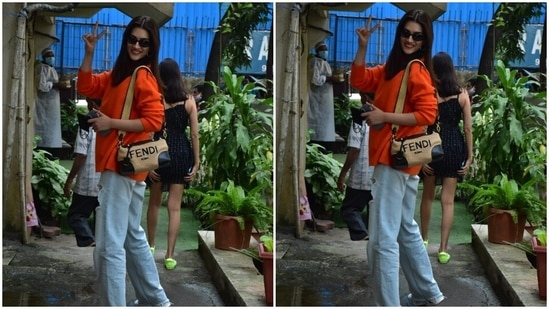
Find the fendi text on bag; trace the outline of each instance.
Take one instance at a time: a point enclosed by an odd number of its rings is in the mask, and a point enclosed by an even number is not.
[[[126,145],[122,144],[125,131],[119,131],[118,137],[119,143],[117,158],[120,170],[120,174],[124,176],[137,173],[154,170],[158,168],[169,166],[170,160],[167,143],[165,139],[166,133],[165,125],[163,125],[163,136],[156,140],[152,139]],[[150,71],[147,66],[139,66],[133,72],[127,94],[121,119],[128,119],[131,108],[137,72],[140,68],[145,68]]]
[[[442,142],[438,133],[438,122],[437,125],[437,130],[431,133],[425,133],[406,137],[399,139],[396,138],[396,133],[398,129],[398,125],[392,125],[391,152],[392,166],[397,169],[401,169],[421,165],[440,160],[443,158]],[[416,59],[408,63],[399,91],[395,112],[402,113],[405,98],[410,67],[412,63],[416,61],[424,65],[420,60]]]

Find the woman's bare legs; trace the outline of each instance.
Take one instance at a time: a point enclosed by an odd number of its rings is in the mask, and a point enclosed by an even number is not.
[[[457,184],[457,178],[444,178],[442,183],[441,202],[442,211],[441,234],[441,241],[440,245],[439,252],[447,252],[447,249],[450,232],[453,224],[454,212],[454,200]]]
[[[168,230],[168,245],[167,249],[166,258],[174,258],[175,245],[179,231],[180,223],[180,212],[182,199],[184,188],[184,184],[171,184],[169,189],[168,204],[168,213],[169,217]]]
[[[155,237],[158,219],[158,214],[162,201],[162,183],[158,182],[150,184],[150,194],[148,207],[147,212],[147,239],[150,247],[155,247]]]
[[[421,202],[420,207],[420,224],[421,234],[423,241],[428,241],[429,235],[428,236],[431,214],[432,206],[435,196],[435,187],[436,176],[424,176],[423,181],[423,190]]]

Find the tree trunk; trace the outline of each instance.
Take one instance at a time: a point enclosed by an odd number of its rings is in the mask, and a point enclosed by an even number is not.
[[[301,116],[299,112],[299,67],[300,61],[299,21],[301,10],[299,4],[284,4],[286,9],[277,17],[277,21],[290,19],[288,25],[280,23],[277,27],[277,42],[280,51],[277,55],[277,62],[285,64],[283,72],[278,72],[277,77],[276,103],[277,107],[276,112],[278,121],[276,139],[277,150],[276,157],[277,183],[280,189],[276,190],[277,210],[277,223],[289,224],[296,227],[296,237],[300,238],[299,203],[299,141],[299,120]],[[281,183],[288,184],[282,187]]]
[[[209,81],[213,82],[218,85],[220,81],[220,72],[222,53],[222,48],[226,40],[227,35],[223,36],[220,30],[215,33],[215,34],[211,49],[208,60],[205,75],[205,81]],[[208,84],[204,82],[203,100],[206,101],[213,93],[213,88]],[[221,26],[222,22],[226,17],[228,13],[228,9],[220,21]]]
[[[486,34],[485,40],[479,64],[478,72],[478,76],[485,75],[492,79],[493,75],[494,65],[493,67],[495,49],[497,40],[500,36],[500,30],[492,25],[490,25]],[[481,94],[483,90],[487,88],[487,84],[485,80],[481,78],[477,78],[475,94]],[[501,6],[498,6],[498,8],[494,14],[495,17],[498,14]],[[473,109],[472,113],[474,114],[475,110]],[[477,103],[475,99],[475,103]]]
[[[17,194],[19,198],[19,203],[20,209],[16,213],[21,214],[20,222],[14,225],[15,229],[22,225],[22,243],[26,244],[28,241],[26,230],[26,218],[24,168],[21,163],[24,162],[25,155],[24,148],[25,143],[24,140],[25,132],[24,127],[26,124],[24,120],[25,105],[24,92],[24,84],[26,68],[25,61],[25,51],[26,33],[27,15],[21,12],[17,19],[17,31],[15,37],[15,57],[14,57],[10,96],[10,101],[7,118],[8,122],[7,127],[7,139],[4,152],[4,176],[3,181],[5,193],[6,189],[15,176],[19,185]],[[8,205],[7,200],[7,194],[3,195],[3,205]],[[13,147],[15,143],[15,136],[19,136],[17,143],[17,150]],[[18,160],[17,168],[12,164],[14,159]]]

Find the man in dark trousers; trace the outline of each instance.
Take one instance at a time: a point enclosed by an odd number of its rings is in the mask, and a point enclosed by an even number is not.
[[[372,199],[371,188],[371,179],[373,172],[373,167],[369,166],[368,143],[369,132],[370,128],[362,118],[359,123],[354,121],[352,122],[348,138],[348,152],[345,161],[338,178],[338,188],[341,192],[345,191],[345,196],[340,211],[343,219],[348,227],[351,240],[355,241],[368,239],[367,219],[365,223],[362,217],[362,212],[368,205]],[[364,105],[372,99],[365,93],[361,93],[361,101]],[[345,179],[350,170],[349,177],[344,188]]]
[[[67,198],[71,198],[72,192],[72,202],[69,209],[67,217],[69,226],[74,230],[78,247],[89,247],[95,245],[94,229],[88,224],[88,220],[99,204],[98,199],[98,185],[100,174],[96,172],[95,163],[95,144],[96,132],[89,127],[87,131],[80,126],[76,139],[74,148],[75,156],[72,167],[67,178],[64,188],[64,193]],[[88,105],[88,110],[98,109],[101,103],[99,99],[86,98]],[[73,181],[76,177],[76,182]]]

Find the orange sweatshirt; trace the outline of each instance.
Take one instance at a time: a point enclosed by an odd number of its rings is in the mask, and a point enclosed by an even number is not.
[[[137,74],[134,91],[134,98],[129,119],[140,119],[144,129],[144,132],[127,132],[122,143],[126,144],[150,139],[152,133],[161,129],[164,118],[164,107],[162,101],[162,97],[155,77],[147,69],[140,69]],[[78,71],[78,92],[86,96],[102,99],[100,111],[111,118],[120,119],[125,101],[125,97],[128,89],[131,76],[127,77],[122,83],[115,87],[111,85],[111,71],[98,74],[93,74],[91,72],[84,72]],[[97,172],[102,172],[108,170],[119,173],[117,160],[118,140],[118,130],[114,129],[106,136],[97,133],[96,142],[96,168]],[[144,181],[147,175],[147,172],[135,174],[127,176],[138,181]]]
[[[437,102],[435,91],[429,71],[422,65],[416,62],[411,65],[403,113],[413,113],[417,121],[417,126],[399,126],[397,133],[397,138],[423,133],[426,126],[434,123],[437,115]],[[385,72],[385,66],[381,65],[371,68],[352,64],[350,82],[352,87],[358,90],[375,93],[373,105],[386,112],[394,113],[400,84],[404,75],[404,69],[388,81],[384,80]],[[369,137],[369,162],[371,166],[382,164],[391,166],[391,158],[390,149],[392,128],[390,123],[386,123],[381,130],[371,129]],[[416,166],[401,170],[414,176],[418,174],[422,166]]]

